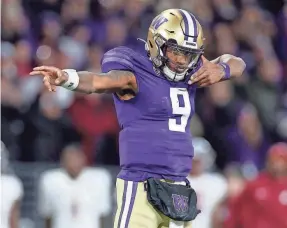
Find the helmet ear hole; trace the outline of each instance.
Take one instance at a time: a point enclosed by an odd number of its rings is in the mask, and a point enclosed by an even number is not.
[[[168,43],[172,44],[177,45],[177,41],[174,39],[170,39],[169,38]]]

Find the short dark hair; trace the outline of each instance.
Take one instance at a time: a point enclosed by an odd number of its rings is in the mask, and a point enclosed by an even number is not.
[[[82,147],[80,143],[71,143],[67,145],[62,149],[61,155],[61,159],[62,159],[64,155],[70,151],[77,152],[81,154],[83,153]]]

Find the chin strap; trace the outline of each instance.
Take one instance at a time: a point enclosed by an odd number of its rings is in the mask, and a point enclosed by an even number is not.
[[[143,42],[145,45],[145,50],[147,53],[147,55],[151,61],[151,59],[150,54],[147,42],[144,40],[140,38],[137,38],[137,40]]]
[[[149,59],[152,61],[155,68],[159,68],[163,67],[162,68],[160,71],[164,74],[165,74],[165,69],[164,70],[165,66],[167,68],[166,70],[170,71],[171,73],[175,73],[174,74],[173,78],[167,77],[166,78],[170,81],[176,82],[178,80],[175,80],[177,75],[179,74],[176,73],[171,71],[166,65],[167,64],[162,61],[168,61],[165,59],[166,60],[162,59],[157,61],[161,61],[161,64],[158,64],[162,66],[161,67],[157,66],[156,65],[154,62],[156,60],[153,61],[150,56],[149,52],[148,43],[144,40],[140,38],[137,38],[137,40],[143,42],[145,45],[145,49],[147,52]],[[161,56],[163,56],[163,52],[161,48],[159,48],[160,53],[161,51]],[[187,72],[185,72],[185,74],[182,80],[184,79],[184,78],[187,74]]]

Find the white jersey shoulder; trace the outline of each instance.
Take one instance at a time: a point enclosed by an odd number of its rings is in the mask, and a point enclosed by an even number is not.
[[[10,175],[1,175],[2,189],[3,190],[7,191],[8,194],[15,200],[20,199],[23,195],[23,186],[21,181],[18,177]]]
[[[225,177],[218,173],[206,173],[196,177],[190,176],[188,176],[188,180],[190,181],[192,187],[197,188],[205,188],[205,187],[210,189],[210,185],[212,185],[213,189],[215,188],[219,188],[224,191],[228,190],[227,189],[227,183]],[[199,185],[200,182],[200,187]]]
[[[207,228],[211,227],[211,219],[213,211],[216,206],[221,200],[225,195],[227,191],[227,183],[225,179],[222,175],[215,173],[207,173],[196,177],[189,176],[188,179],[190,182],[192,188],[196,191],[198,200],[198,206],[201,212],[193,223],[193,228]]]
[[[85,177],[89,177],[95,179],[99,179],[103,178],[105,179],[109,179],[111,178],[109,172],[108,173],[105,169],[99,168],[85,168],[80,175],[80,179],[83,175]],[[58,168],[60,169],[55,169],[46,171],[42,173],[41,177],[42,179],[46,179],[50,181],[52,181],[63,178],[70,178],[67,173],[64,169]]]
[[[2,173],[1,178],[1,227],[4,228],[8,228],[9,226],[9,219],[11,211],[12,208],[16,201],[20,201],[23,196],[23,187],[22,183],[18,177],[10,175],[3,175]]]
[[[85,168],[76,179],[71,178],[64,169],[58,169],[47,171],[42,174],[39,186],[39,213],[44,217],[48,217],[52,216],[54,220],[53,228],[70,227],[80,227],[95,228],[99,227],[99,217],[109,213],[111,209],[111,178],[108,172],[103,169]]]

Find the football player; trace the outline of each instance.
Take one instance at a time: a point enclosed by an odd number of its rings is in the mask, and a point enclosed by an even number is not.
[[[192,228],[208,228],[212,227],[211,222],[212,215],[213,211],[218,203],[220,202],[227,192],[227,183],[224,177],[218,173],[212,170],[215,162],[215,152],[210,144],[206,139],[199,137],[194,137],[193,139],[194,155],[192,163],[192,169],[188,177],[190,184],[195,190],[197,194],[198,198],[198,206],[202,211],[192,224]],[[210,188],[211,182],[212,184],[212,188]]]
[[[9,152],[4,143],[0,140],[1,158],[1,176],[0,180],[1,188],[1,208],[0,212],[1,220],[1,228],[15,228],[20,227],[20,220],[21,214],[20,210],[21,204],[23,197],[24,192],[23,189],[23,185],[21,181],[14,173],[11,167],[9,160]]]
[[[121,130],[119,140],[121,169],[117,181],[117,200],[118,208],[115,220],[114,227],[119,228],[130,227],[134,228],[141,227],[155,228],[171,226],[170,221],[176,220],[185,222],[185,227],[190,227],[190,222],[198,213],[194,208],[194,197],[190,197],[192,193],[188,186],[182,186],[191,168],[191,162],[193,155],[192,141],[189,126],[190,120],[194,113],[194,102],[196,89],[222,81],[241,76],[245,68],[245,62],[240,58],[227,54],[209,62],[204,56],[204,37],[202,27],[193,14],[181,9],[169,9],[159,14],[152,22],[149,29],[144,54],[125,47],[117,47],[104,54],[101,64],[103,73],[81,72],[71,69],[62,70],[52,66],[42,66],[34,68],[30,75],[42,75],[45,86],[51,91],[55,91],[57,85],[67,89],[85,93],[112,93]],[[167,193],[171,198],[167,200],[156,200],[163,197],[160,193],[154,199],[151,189],[168,189]],[[156,204],[156,201],[166,205]]]
[[[267,153],[266,169],[260,173],[256,178],[246,183],[246,185],[241,193],[234,201],[232,207],[230,207],[230,213],[225,222],[223,227],[231,227],[258,228],[263,226],[267,228],[287,228],[287,148],[287,143],[283,142],[278,142],[270,147]]]

